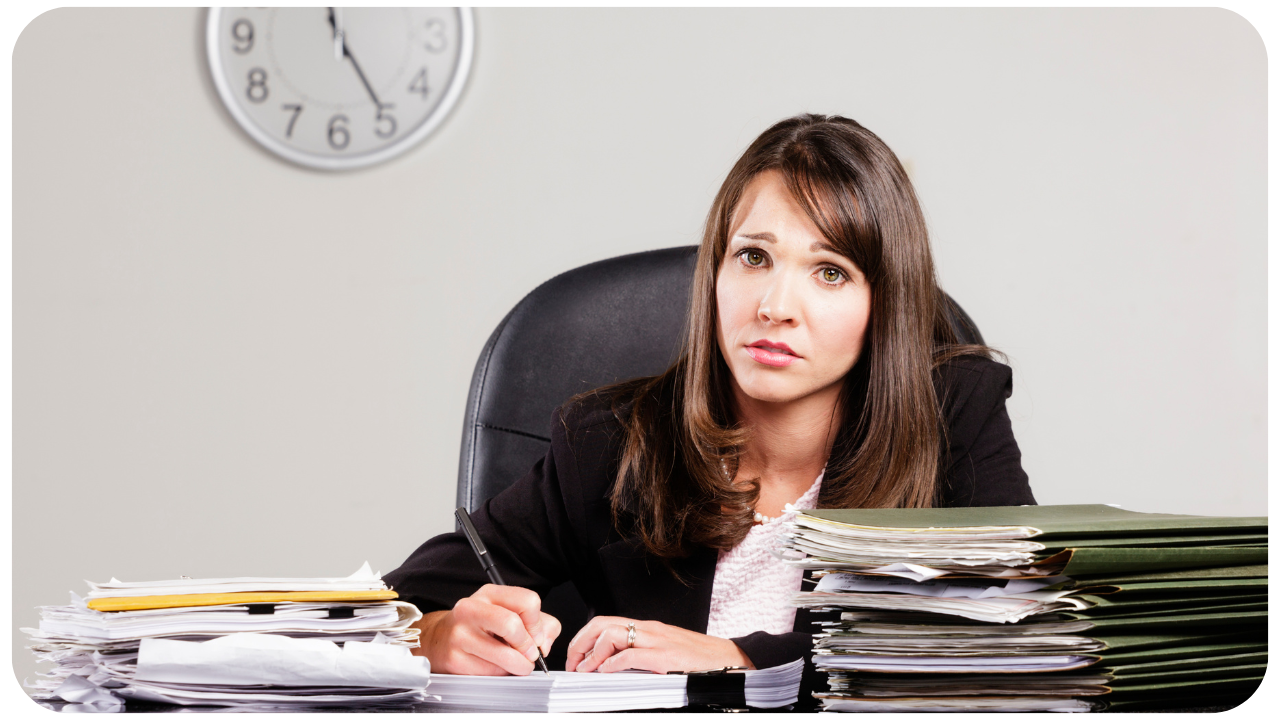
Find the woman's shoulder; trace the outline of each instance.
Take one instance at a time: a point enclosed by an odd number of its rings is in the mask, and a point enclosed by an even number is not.
[[[1012,369],[1007,365],[986,357],[969,355],[950,359],[934,368],[933,380],[939,403],[952,436],[966,437],[977,433],[992,415],[1000,410],[1012,393]]]
[[[552,417],[551,440],[551,456],[554,460],[561,483],[561,492],[576,505],[583,508],[598,507],[602,503],[609,503],[617,476],[619,462],[627,441],[627,425],[634,403],[634,393],[615,385],[575,396],[556,409]]]
[[[621,429],[630,413],[633,402],[623,386],[614,385],[580,394],[570,399],[557,408],[553,416],[553,434],[558,429],[568,434],[610,432]],[[624,385],[631,385],[632,380]]]
[[[1006,398],[1012,393],[1012,369],[1007,365],[987,357],[975,355],[966,355],[947,360],[933,369],[933,380],[940,400],[962,401],[976,392],[983,396],[994,393]]]
[[[605,473],[611,476],[616,468],[619,455],[626,441],[627,427],[633,408],[637,389],[641,388],[649,378],[639,378],[577,395],[558,407],[553,414],[551,432],[552,451],[561,453],[566,460],[570,458],[585,474]]]

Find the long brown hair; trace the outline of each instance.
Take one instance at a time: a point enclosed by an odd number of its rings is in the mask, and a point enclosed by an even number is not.
[[[648,552],[665,559],[687,555],[693,544],[726,549],[742,541],[752,524],[759,480],[734,485],[729,478],[751,430],[735,422],[728,367],[717,345],[716,277],[724,257],[735,210],[749,182],[768,169],[780,171],[789,190],[827,240],[861,269],[871,286],[871,313],[863,353],[844,381],[838,406],[841,413],[819,500],[820,507],[930,507],[935,499],[944,430],[930,373],[938,362],[964,353],[987,354],[983,346],[960,346],[943,310],[923,215],[910,181],[894,153],[874,133],[845,117],[805,114],[778,122],[753,142],[729,173],[710,208],[697,258],[685,339],[678,359],[663,375],[629,381],[597,392],[610,396],[625,437],[611,500],[615,523],[635,534]]]

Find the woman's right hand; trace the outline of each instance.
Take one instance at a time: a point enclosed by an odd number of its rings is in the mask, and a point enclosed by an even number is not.
[[[527,675],[534,669],[539,647],[546,653],[561,631],[561,624],[556,618],[541,612],[539,594],[525,588],[486,584],[469,597],[459,600],[452,610],[428,613],[414,625],[421,630],[421,647],[413,649],[414,654],[429,657],[432,672],[466,675]]]

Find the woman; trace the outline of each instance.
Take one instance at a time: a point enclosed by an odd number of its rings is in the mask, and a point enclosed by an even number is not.
[[[790,507],[909,507],[1034,504],[1004,403],[1011,391],[1009,368],[991,360],[986,347],[957,344],[935,280],[925,224],[912,187],[896,157],[877,136],[847,118],[804,115],[779,122],[754,142],[733,168],[713,202],[698,255],[687,335],[680,358],[667,372],[576,397],[553,416],[551,450],[528,475],[473,514],[473,521],[511,587],[490,586],[463,537],[449,533],[426,542],[386,581],[423,610],[421,649],[437,672],[524,675],[560,632],[559,621],[541,612],[537,593],[571,579],[596,615],[569,644],[566,670],[610,672],[632,668],[661,672],[733,666],[767,667],[807,656],[813,644],[809,613],[788,608],[787,599],[801,587],[801,574],[769,553]]]

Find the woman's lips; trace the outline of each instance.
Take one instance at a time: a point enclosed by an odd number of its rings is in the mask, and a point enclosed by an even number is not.
[[[786,367],[800,358],[785,351],[790,349],[783,345],[775,346],[759,342],[745,348],[748,354],[759,363],[773,367]]]

